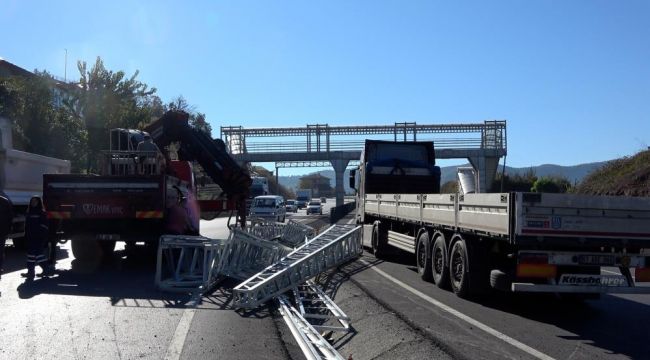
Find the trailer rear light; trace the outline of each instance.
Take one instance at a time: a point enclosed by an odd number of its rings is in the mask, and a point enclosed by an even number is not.
[[[520,253],[518,258],[517,271],[516,270],[517,277],[524,278],[529,278],[533,277],[538,278],[552,278],[557,276],[557,266],[555,265],[548,264],[548,255],[543,253]]]
[[[67,211],[47,211],[46,215],[48,219],[67,219],[71,218],[71,212]]]
[[[522,278],[529,278],[533,277],[538,278],[552,278],[556,277],[557,273],[557,266],[553,265],[545,264],[517,264],[517,277]]]
[[[635,269],[635,281],[638,282],[650,282],[650,268],[646,267],[638,267],[636,268]]]

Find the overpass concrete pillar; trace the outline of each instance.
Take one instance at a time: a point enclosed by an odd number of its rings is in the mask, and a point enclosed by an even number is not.
[[[498,157],[479,156],[475,157],[471,157],[468,159],[473,167],[477,174],[477,178],[478,192],[482,193],[489,192],[492,184],[494,180],[498,166],[500,158]]]
[[[345,189],[344,186],[344,173],[350,160],[339,159],[330,160],[335,172],[335,183],[336,203],[336,207],[344,204]]]

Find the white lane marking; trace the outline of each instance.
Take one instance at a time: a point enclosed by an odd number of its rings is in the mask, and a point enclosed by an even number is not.
[[[201,298],[193,297],[188,304],[189,307],[184,310],[181,318],[176,328],[173,336],[167,349],[164,359],[167,360],[179,360],[194,316],[199,302]]]
[[[494,336],[525,352],[538,359],[550,360],[555,359],[543,353],[504,334],[446,305],[432,298],[410,286],[393,277],[381,270],[373,266],[369,263],[362,259],[360,261],[385,278],[398,285],[408,291],[433,305],[470,324],[484,331],[489,334]]]

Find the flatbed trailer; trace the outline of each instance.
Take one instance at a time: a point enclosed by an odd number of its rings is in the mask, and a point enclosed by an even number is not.
[[[414,254],[419,274],[442,288],[450,286],[460,297],[482,292],[490,287],[511,292],[541,292],[582,294],[619,293],[650,293],[650,287],[636,285],[650,280],[650,198],[645,198],[514,192],[510,193],[439,194],[439,173],[422,170],[432,168],[433,158],[426,164],[398,162],[399,172],[392,166],[386,166],[386,159],[368,158],[382,142],[368,140],[360,166],[351,176],[351,183],[357,190],[357,223],[364,225],[364,238],[378,258],[389,256],[396,248]],[[401,188],[412,188],[414,193],[365,192],[396,187],[392,182],[411,184]],[[602,274],[600,268],[617,267],[621,275]],[[421,143],[403,144],[399,146],[434,147]],[[416,191],[432,186],[434,191],[422,193]]]

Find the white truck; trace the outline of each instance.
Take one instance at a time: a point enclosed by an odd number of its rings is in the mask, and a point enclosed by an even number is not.
[[[13,149],[11,121],[0,117],[0,190],[4,192],[13,203],[15,216],[12,228],[8,237],[13,240],[15,246],[21,247],[24,234],[24,217],[30,198],[35,195],[42,196],[43,188],[43,174],[66,174],[70,172],[70,161],[62,160],[21,151]]]
[[[449,287],[460,297],[472,296],[492,288],[506,291],[560,293],[569,298],[597,298],[602,293],[650,293],[650,287],[635,284],[650,281],[650,202],[650,198],[591,196],[564,194],[514,192],[510,193],[440,194],[440,170],[435,165],[433,142],[398,143],[366,140],[359,167],[351,172],[349,184],[357,190],[356,222],[363,225],[364,242],[370,245],[375,256],[382,258],[399,249],[414,254],[419,276],[443,288]]]
[[[298,189],[296,192],[296,199],[298,208],[301,209],[307,207],[307,204],[311,201],[312,197],[312,190],[310,189]]]

